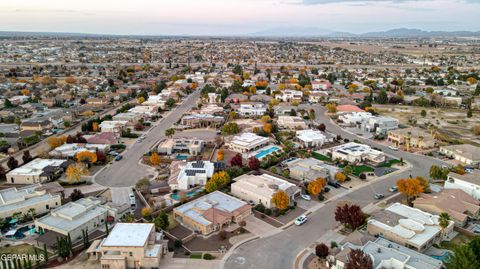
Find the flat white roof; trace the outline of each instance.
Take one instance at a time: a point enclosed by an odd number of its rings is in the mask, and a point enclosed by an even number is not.
[[[62,165],[65,161],[66,160],[56,159],[43,159],[37,158],[26,164],[9,172],[8,174],[11,175],[39,175],[43,173],[44,168],[48,166],[52,166],[57,167]]]
[[[306,130],[302,130],[296,131],[297,138],[303,141],[308,142],[316,141],[321,140],[323,140],[327,137],[320,131],[309,129]]]
[[[110,232],[107,238],[103,241],[102,246],[109,246],[113,247],[120,246],[134,246],[132,247],[144,246],[148,239],[150,234],[154,229],[154,223],[117,223],[114,227]]]
[[[237,144],[243,146],[251,146],[249,145],[264,143],[268,141],[268,139],[269,138],[256,135],[257,134],[246,132],[248,133],[242,133],[241,135],[233,137],[232,142],[233,144]]]

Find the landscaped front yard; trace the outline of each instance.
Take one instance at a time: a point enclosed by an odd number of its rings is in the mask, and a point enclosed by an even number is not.
[[[361,173],[366,172],[373,172],[374,170],[375,169],[369,166],[364,165],[360,165],[358,166],[352,166],[352,174],[358,177]]]
[[[329,158],[329,157],[316,152],[313,152],[312,155],[312,157],[318,160],[323,161],[332,162],[331,158]]]
[[[392,159],[388,161],[377,166],[380,167],[390,167],[395,164],[400,163],[401,163],[401,161],[396,159]]]

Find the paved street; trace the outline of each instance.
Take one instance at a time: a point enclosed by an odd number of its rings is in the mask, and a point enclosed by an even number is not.
[[[189,111],[194,106],[198,100],[201,92],[197,90],[189,96],[179,105],[158,122],[146,135],[146,139],[142,142],[134,144],[126,150],[121,161],[115,162],[111,164],[98,174],[95,176],[95,182],[101,185],[111,187],[125,187],[132,186],[140,179],[144,177],[150,177],[154,175],[156,171],[138,163],[143,154],[150,150],[159,140],[165,137],[165,130],[171,127],[181,118],[184,113]]]
[[[233,269],[237,268],[288,269],[292,268],[296,255],[305,248],[312,244],[331,229],[335,228],[339,225],[334,219],[334,212],[338,201],[347,200],[363,207],[374,202],[373,193],[378,192],[385,194],[387,197],[391,195],[388,191],[389,187],[395,184],[397,179],[410,176],[428,176],[428,170],[432,164],[443,164],[443,162],[427,156],[412,154],[406,152],[390,150],[385,146],[369,140],[362,139],[344,131],[337,126],[331,123],[329,118],[324,115],[324,109],[319,106],[315,106],[316,114],[316,121],[324,123],[329,131],[340,135],[351,140],[357,139],[367,144],[379,148],[388,154],[403,159],[411,164],[412,168],[393,175],[387,175],[382,179],[369,184],[358,189],[336,200],[328,202],[315,212],[309,215],[309,219],[307,223],[300,227],[293,225],[283,231],[272,236],[255,240],[242,245],[233,251],[231,255],[226,258],[223,268]]]

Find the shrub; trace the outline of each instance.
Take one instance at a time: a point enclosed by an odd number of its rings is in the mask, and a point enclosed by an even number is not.
[[[272,212],[275,217],[278,217],[280,214],[280,210],[278,208],[274,208],[273,207]]]
[[[335,241],[331,241],[330,246],[331,249],[338,247],[338,245]]]
[[[361,173],[359,177],[360,179],[365,180],[366,179],[366,175],[363,173]]]
[[[213,260],[215,257],[212,255],[208,253],[206,253],[203,255],[203,259],[208,260]]]
[[[330,190],[330,188],[326,187],[324,189],[325,194],[326,192],[327,194]]]
[[[259,204],[255,206],[255,209],[260,212],[263,213],[265,212],[265,206],[263,204]]]
[[[272,210],[267,208],[267,210],[266,208],[264,213],[269,216],[272,214]]]
[[[178,239],[177,238],[174,242],[174,247],[176,248],[180,248],[182,245],[182,241]]]
[[[320,201],[324,201],[324,197],[322,193],[321,192],[318,196],[318,200]]]

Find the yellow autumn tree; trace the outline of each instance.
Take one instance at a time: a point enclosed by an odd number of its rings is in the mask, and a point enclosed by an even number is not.
[[[66,172],[65,172],[67,180],[71,183],[77,182],[80,181],[81,177],[84,175],[88,175],[88,171],[85,166],[84,164],[78,163],[73,163],[67,167]]]
[[[271,121],[271,117],[267,115],[261,117],[261,122],[264,124],[269,123]]]
[[[148,207],[145,207],[141,209],[141,213],[142,217],[147,218],[149,218],[150,217],[152,213],[152,209]]]
[[[287,209],[289,205],[290,200],[288,195],[287,194],[287,193],[282,190],[280,190],[274,194],[272,198],[272,202],[278,209],[283,210]]]
[[[54,149],[62,145],[66,142],[67,137],[63,136],[57,137],[52,136],[47,139],[47,144],[49,145],[50,149]]]
[[[23,89],[22,91],[21,89],[21,94],[25,96],[29,95],[30,93],[31,92],[27,89]]]
[[[309,194],[316,197],[321,191],[320,185],[316,181],[312,181],[308,183],[307,188]]]
[[[273,128],[272,124],[268,123],[266,123],[265,125],[264,123],[263,130],[264,132],[268,134],[270,134],[272,132],[272,128]]]
[[[414,178],[408,178],[406,179],[399,179],[396,184],[397,184],[398,191],[406,196],[408,201],[412,201],[414,198],[418,197],[420,193],[424,191],[420,181],[418,179]]]
[[[336,104],[332,103],[329,103],[325,105],[325,107],[329,113],[335,113],[337,112],[337,108]]]
[[[141,103],[145,102],[145,98],[142,96],[137,99],[137,100],[139,104],[143,104]]]
[[[77,162],[88,163],[92,164],[97,162],[97,155],[95,152],[87,151],[81,151],[76,154],[75,157],[77,161]]]
[[[335,179],[340,182],[344,182],[347,178],[348,177],[344,174],[340,172],[339,172],[335,174]]]
[[[224,151],[223,149],[219,149],[217,153],[217,161],[223,161],[224,159]]]
[[[157,152],[153,152],[150,157],[149,160],[152,165],[156,166],[160,164],[161,163],[161,159]]]
[[[99,130],[99,126],[98,122],[93,122],[92,125],[92,131],[94,132],[98,132]]]

